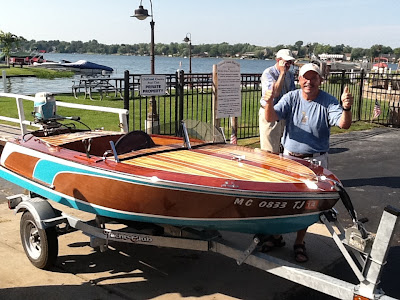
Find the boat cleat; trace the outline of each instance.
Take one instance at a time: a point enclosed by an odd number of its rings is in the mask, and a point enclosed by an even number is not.
[[[242,162],[241,161],[246,159],[245,155],[242,155],[234,153],[230,153],[231,157],[232,155],[232,160],[237,160],[238,162]]]
[[[307,159],[307,161],[308,161],[312,164],[317,166],[321,166],[321,161],[320,161],[316,159]]]

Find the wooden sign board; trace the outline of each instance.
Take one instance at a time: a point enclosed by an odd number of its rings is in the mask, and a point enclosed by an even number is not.
[[[240,86],[241,82],[240,71],[240,65],[238,62],[230,60],[225,60],[217,64],[216,69],[216,83],[214,82],[216,87],[215,108],[215,114],[217,119],[229,117],[239,117],[241,114],[241,93]]]

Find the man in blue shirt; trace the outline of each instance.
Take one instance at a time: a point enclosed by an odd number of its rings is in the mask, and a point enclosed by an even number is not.
[[[330,126],[337,126],[343,129],[347,129],[351,126],[352,118],[351,107],[353,103],[353,96],[349,93],[347,85],[341,97],[341,106],[335,97],[319,89],[320,85],[322,81],[321,72],[317,65],[309,63],[302,66],[299,71],[299,83],[302,88],[291,92],[284,95],[276,105],[273,100],[274,88],[270,89],[265,95],[266,104],[265,107],[265,119],[270,122],[281,120],[286,120],[285,130],[282,139],[285,154],[301,158],[311,158],[320,162],[322,167],[328,168],[328,156],[330,132]],[[294,246],[295,258],[297,262],[306,262],[308,259],[304,243],[304,239],[307,228],[298,232]]]
[[[278,102],[284,94],[295,89],[294,76],[289,70],[295,59],[289,49],[280,49],[276,55],[276,64],[266,69],[261,76],[262,94],[260,101],[261,107],[259,111],[260,146],[261,149],[275,153],[279,153],[282,134],[285,126],[284,121],[280,122],[275,121],[269,122],[265,119],[264,107],[266,103],[264,97],[268,90],[274,89],[274,104],[278,103]]]

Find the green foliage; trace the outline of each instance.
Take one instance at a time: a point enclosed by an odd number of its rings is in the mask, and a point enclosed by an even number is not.
[[[61,78],[72,77],[74,76],[74,72],[68,71],[56,70],[44,69],[28,67],[22,67],[24,68],[17,67],[9,68],[0,66],[0,71],[5,70],[6,72],[6,76],[34,76],[38,78],[52,79],[57,78]]]
[[[0,31],[0,41],[1,49],[5,56],[5,60],[8,66],[10,53],[13,47],[13,46],[17,47],[20,41],[26,40],[22,37],[19,37],[14,34],[10,33],[11,32],[6,33],[2,31]]]
[[[370,49],[356,48],[344,44],[336,45],[326,45],[315,42],[304,45],[302,41],[298,41],[293,45],[285,45],[281,44],[274,46],[269,46],[251,45],[247,43],[240,43],[231,45],[225,42],[217,44],[200,44],[196,45],[192,44],[192,56],[229,57],[233,57],[248,52],[254,52],[256,57],[261,59],[268,58],[274,58],[275,53],[282,48],[287,48],[298,51],[298,57],[305,57],[313,53],[316,55],[324,53],[335,54],[351,53],[353,59],[360,59],[364,57],[375,57],[379,54],[394,54],[398,59],[400,56],[400,48],[393,49],[382,45],[373,45]],[[86,53],[107,54],[130,55],[150,55],[150,47],[149,43],[110,45],[102,44],[94,39],[87,42],[77,41],[68,42],[56,40],[49,41],[21,40],[20,45],[24,50],[37,49],[44,50],[48,52],[69,53]],[[155,43],[155,55],[176,56],[188,56],[188,45],[184,42],[179,43],[173,42],[169,44]]]
[[[31,70],[36,77],[41,78],[51,79],[58,78],[74,77],[74,72],[70,71],[65,71],[49,70],[37,68],[31,68]]]
[[[348,84],[350,83],[350,79],[348,75],[347,75],[343,78],[337,76],[333,77],[328,78],[329,84],[341,84],[343,82],[344,84]]]

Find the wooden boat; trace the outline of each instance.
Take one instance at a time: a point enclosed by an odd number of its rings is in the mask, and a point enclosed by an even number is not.
[[[311,162],[226,143],[224,138],[219,131],[197,121],[187,121],[183,123],[182,136],[166,136],[136,131],[127,133],[78,129],[73,126],[61,125],[60,120],[50,120],[42,129],[1,142],[0,176],[5,179],[43,197],[80,210],[115,219],[251,233],[274,234],[297,231],[318,221],[320,213],[331,209],[340,198],[338,186],[339,180],[329,171]]]

